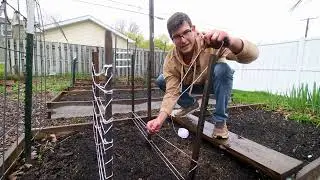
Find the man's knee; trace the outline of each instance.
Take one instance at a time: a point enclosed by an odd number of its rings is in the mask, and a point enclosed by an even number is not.
[[[155,82],[160,89],[164,91],[165,91],[165,89],[166,85],[165,87],[166,83],[163,75],[162,73],[161,76],[160,74],[156,80],[156,82]]]
[[[226,63],[217,63],[216,65],[215,63],[214,70],[214,74],[215,78],[220,79],[224,79],[226,78],[231,79],[229,78],[233,79],[234,70],[230,68],[230,66]]]

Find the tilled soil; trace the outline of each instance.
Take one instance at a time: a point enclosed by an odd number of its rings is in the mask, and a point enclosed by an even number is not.
[[[27,172],[22,177],[18,177],[18,179],[35,180],[47,180],[70,179],[89,179],[87,180],[99,179],[98,170],[98,165],[96,159],[96,150],[93,137],[92,128],[90,128],[83,132],[74,133],[73,135],[64,137],[62,138],[58,138],[58,142],[52,152],[48,149],[43,153],[41,159],[35,160],[33,163],[34,166]]]
[[[285,120],[281,114],[260,109],[243,108],[230,110],[230,120],[228,124],[231,131],[242,136],[268,147],[305,162],[310,162],[320,156],[320,129],[311,124],[302,124],[289,120]],[[42,164],[37,164],[21,179],[97,179],[98,175],[97,163],[95,155],[96,151],[93,138],[92,129],[88,130],[69,137],[54,148],[53,153],[49,151],[44,154]],[[131,121],[114,122],[113,132],[114,144],[114,179],[176,179],[173,175],[146,141],[135,126]],[[238,161],[230,155],[206,142],[203,142],[200,153],[199,179],[270,179],[254,168]],[[159,148],[185,177],[188,171],[190,163],[189,157],[192,152],[192,135],[186,139],[182,139],[176,135],[176,131],[179,125],[173,125],[170,121],[166,121],[159,135],[160,135],[186,153],[185,155],[155,135],[152,139]]]
[[[249,109],[244,110],[239,108],[233,110],[230,114],[230,130],[235,133],[270,148],[297,159],[301,160],[305,162],[310,162],[320,157],[320,127],[317,128],[316,126],[311,124],[299,123],[295,121],[291,120],[286,120],[281,113],[273,112],[273,113],[259,109]]]
[[[57,101],[91,101],[93,100],[93,96],[91,91],[75,92],[71,92],[73,91],[70,92],[65,94]],[[112,96],[115,101],[118,99],[130,99],[132,98],[131,91],[118,91],[114,90]],[[136,90],[134,95],[135,99],[142,98],[147,98],[147,90]],[[162,97],[164,94],[161,90],[157,89],[153,89],[151,92],[152,97],[154,98],[158,97]],[[102,93],[99,95],[103,97],[103,93]]]
[[[0,118],[1,125],[0,130],[0,157],[2,156],[3,150],[7,150],[11,144],[15,143],[20,135],[24,132],[24,101],[20,94],[19,101],[16,94],[8,93],[5,99],[4,94],[0,94],[0,109],[1,109]],[[44,118],[46,117],[46,113],[45,98],[44,94],[34,94],[32,100],[33,104],[32,111],[32,128],[39,127],[44,127],[45,123]],[[46,95],[48,99],[52,96],[49,94]]]
[[[35,179],[43,180],[66,179],[98,179],[98,170],[96,158],[96,151],[92,132],[89,128],[86,132],[79,132],[63,141],[54,148],[52,153],[49,149],[43,155],[42,160],[35,163],[33,167],[18,179],[24,179],[28,180]],[[127,179],[142,179],[159,180],[166,179],[170,180],[176,179],[175,177],[160,158],[146,141],[138,130],[131,121],[115,122],[113,131],[114,143],[113,152],[114,156],[113,167],[114,179],[120,180]],[[253,169],[246,165],[240,163],[227,156],[220,149],[214,149],[210,144],[204,143],[201,149],[200,168],[200,179],[231,179],[235,178],[256,179],[261,176]],[[192,137],[185,140],[178,137],[170,126],[161,131],[161,136],[165,138],[176,145],[189,155],[186,155],[166,143],[156,136],[152,138],[161,150],[176,167],[184,177],[188,171],[190,161],[188,156],[191,156],[192,142]]]

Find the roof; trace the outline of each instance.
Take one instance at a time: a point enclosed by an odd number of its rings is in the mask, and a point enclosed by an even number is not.
[[[87,16],[83,16],[75,18],[62,21],[58,22],[58,24],[62,27],[66,25],[67,25],[80,22],[89,20],[99,25],[108,30],[109,30],[118,36],[123,38],[127,40],[128,40],[129,43],[133,43],[136,41],[134,41],[125,35],[111,27],[111,26],[105,24],[99,20],[89,15],[85,15]],[[53,22],[52,24],[48,24],[44,26],[44,29],[47,30],[57,28],[55,24]]]

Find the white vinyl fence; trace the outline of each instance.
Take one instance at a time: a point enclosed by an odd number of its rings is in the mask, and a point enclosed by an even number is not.
[[[235,71],[234,78],[234,89],[257,91],[267,91],[275,93],[287,93],[293,86],[298,87],[301,83],[308,84],[311,88],[315,82],[320,86],[320,39],[302,39],[297,41],[284,42],[272,44],[262,44],[258,46],[260,53],[259,58],[255,61],[249,64],[241,64],[233,62],[229,63]]]

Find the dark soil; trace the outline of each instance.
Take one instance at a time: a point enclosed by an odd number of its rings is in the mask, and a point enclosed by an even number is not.
[[[174,176],[147,142],[133,124],[132,122],[122,122],[114,128],[114,133],[115,151],[114,149],[115,158],[114,165],[116,170],[120,169],[120,174],[115,174],[115,179],[156,179],[160,180],[165,179],[176,179]],[[256,172],[256,170],[240,162],[234,160],[232,157],[225,155],[223,151],[216,148],[207,143],[204,143],[201,148],[201,152],[199,161],[200,165],[199,179],[257,179],[264,176]],[[174,126],[170,123],[166,123],[159,134],[167,140],[188,154],[186,155],[162,140],[158,136],[153,136],[152,139],[159,148],[184,177],[186,177],[190,164],[190,157],[192,153],[192,142],[193,136],[191,136],[187,139],[181,139],[172,128],[177,130],[178,126]]]
[[[3,150],[7,150],[12,144],[16,142],[18,138],[24,131],[24,100],[22,97],[22,91],[18,99],[16,94],[12,92],[8,92],[6,99],[3,94],[0,94],[0,109],[0,120],[1,124],[0,131],[0,157],[2,157]],[[44,127],[45,123],[44,118],[46,116],[45,95],[39,93],[32,96],[32,101],[33,105],[32,110],[32,128],[39,127]],[[47,100],[53,96],[51,94],[47,94]],[[4,139],[4,144],[3,142]]]
[[[96,150],[93,136],[92,127],[84,132],[79,132],[74,134],[69,137],[58,138],[58,142],[52,151],[48,150],[44,152],[41,159],[33,162],[33,167],[21,177],[17,179],[36,180],[34,179],[43,180],[73,179],[89,179],[87,180],[99,179],[98,169],[98,165],[96,159]]]
[[[61,97],[61,98],[56,101],[91,101],[93,100],[93,96],[92,91],[80,91],[76,92],[70,91],[71,92],[64,93]]]
[[[113,91],[113,95],[112,95],[114,99],[131,99],[132,95],[131,91]],[[135,91],[134,97],[136,98],[134,99],[141,98],[148,98],[148,92],[146,88],[145,90],[141,90]],[[151,96],[152,98],[163,97],[164,94],[162,90],[158,89],[152,89],[151,92]]]
[[[71,91],[63,95],[58,101],[92,101],[93,99],[92,93],[91,91],[75,92]],[[112,96],[115,102],[118,99],[131,99],[131,91],[120,91],[114,90]],[[147,98],[148,96],[147,90],[138,90],[136,91],[135,92],[135,99],[142,98]],[[153,98],[162,97],[164,94],[161,90],[157,89],[153,89],[151,92],[151,94]],[[100,96],[103,96],[103,93],[101,93]]]
[[[132,114],[131,112],[129,113],[115,113],[114,112],[113,117],[115,120],[119,119],[123,119],[132,118]],[[145,111],[136,111],[138,112],[134,112],[141,117],[145,117],[147,116],[147,112]],[[159,114],[159,110],[161,109],[152,109],[151,112],[151,116],[157,116]]]
[[[41,180],[66,179],[98,179],[98,170],[96,158],[96,151],[91,128],[84,132],[77,133],[66,139],[62,137],[58,139],[58,145],[54,148],[52,153],[49,149],[44,153],[41,161],[34,163],[33,167],[18,179],[37,179]],[[113,133],[114,141],[113,154],[114,152],[113,171],[115,180],[132,179],[148,179],[153,180],[172,179],[176,179],[164,163],[146,141],[136,127],[130,120],[114,123]],[[232,158],[226,155],[220,150],[212,147],[210,144],[204,143],[201,149],[200,168],[200,179],[232,179],[236,178],[255,179],[262,177],[253,168],[236,161]],[[153,137],[153,140],[161,150],[184,176],[188,170],[190,162],[188,157],[163,141],[158,137]],[[160,135],[176,145],[190,156],[192,147],[192,136],[185,140],[178,137],[172,128],[171,123],[164,126]],[[65,139],[60,143],[61,139]]]
[[[124,79],[124,81],[113,79],[112,82],[112,87],[116,89],[121,89],[126,88],[130,89],[131,87],[131,79],[129,83],[127,82],[127,78]],[[92,80],[90,79],[76,79],[75,86],[78,87],[88,86],[92,85]],[[134,82],[135,84],[135,88],[147,88],[147,86],[146,81],[139,79],[138,79]],[[155,79],[152,79],[151,82],[151,87],[156,87],[158,86],[154,83],[155,81]],[[106,81],[103,78],[98,82],[103,83]]]
[[[85,117],[81,117],[65,118],[60,118],[50,119],[46,119],[44,123],[43,122],[43,127],[58,126],[68,125],[72,124],[87,123],[91,122],[92,120],[92,116],[89,116]]]
[[[320,157],[320,126],[318,129],[315,125],[299,123],[295,121],[291,120],[285,120],[284,116],[279,113],[275,112],[265,111],[261,109],[250,109],[243,110],[238,108],[233,110],[230,114],[230,131],[270,148],[297,159],[301,160],[305,162],[310,162]]]
[[[230,109],[230,120],[228,124],[230,131],[285,154],[308,163],[320,156],[320,129],[311,124],[302,124],[289,120],[285,120],[281,114],[260,109],[245,108],[239,109]],[[175,179],[175,178],[158,156],[147,143],[139,131],[131,121],[114,122],[113,132],[114,142],[114,179]],[[89,179],[96,178],[98,173],[92,130],[89,129],[85,132],[79,133],[70,137],[55,148],[53,154],[49,151],[45,155],[41,165],[35,165],[22,179]],[[199,164],[200,163],[199,179],[270,179],[254,168],[238,161],[230,155],[208,143],[204,142],[201,147]],[[160,149],[184,176],[186,175],[190,164],[188,157],[163,141],[158,136],[153,136],[153,141],[157,144]],[[167,120],[159,134],[173,144],[185,152],[190,156],[192,152],[192,143],[193,135],[185,139],[179,138],[173,129],[177,130],[179,126],[173,124]],[[122,116],[118,114],[118,118],[130,116],[128,113]],[[138,115],[145,115],[142,111]],[[313,156],[308,159],[308,155]]]

